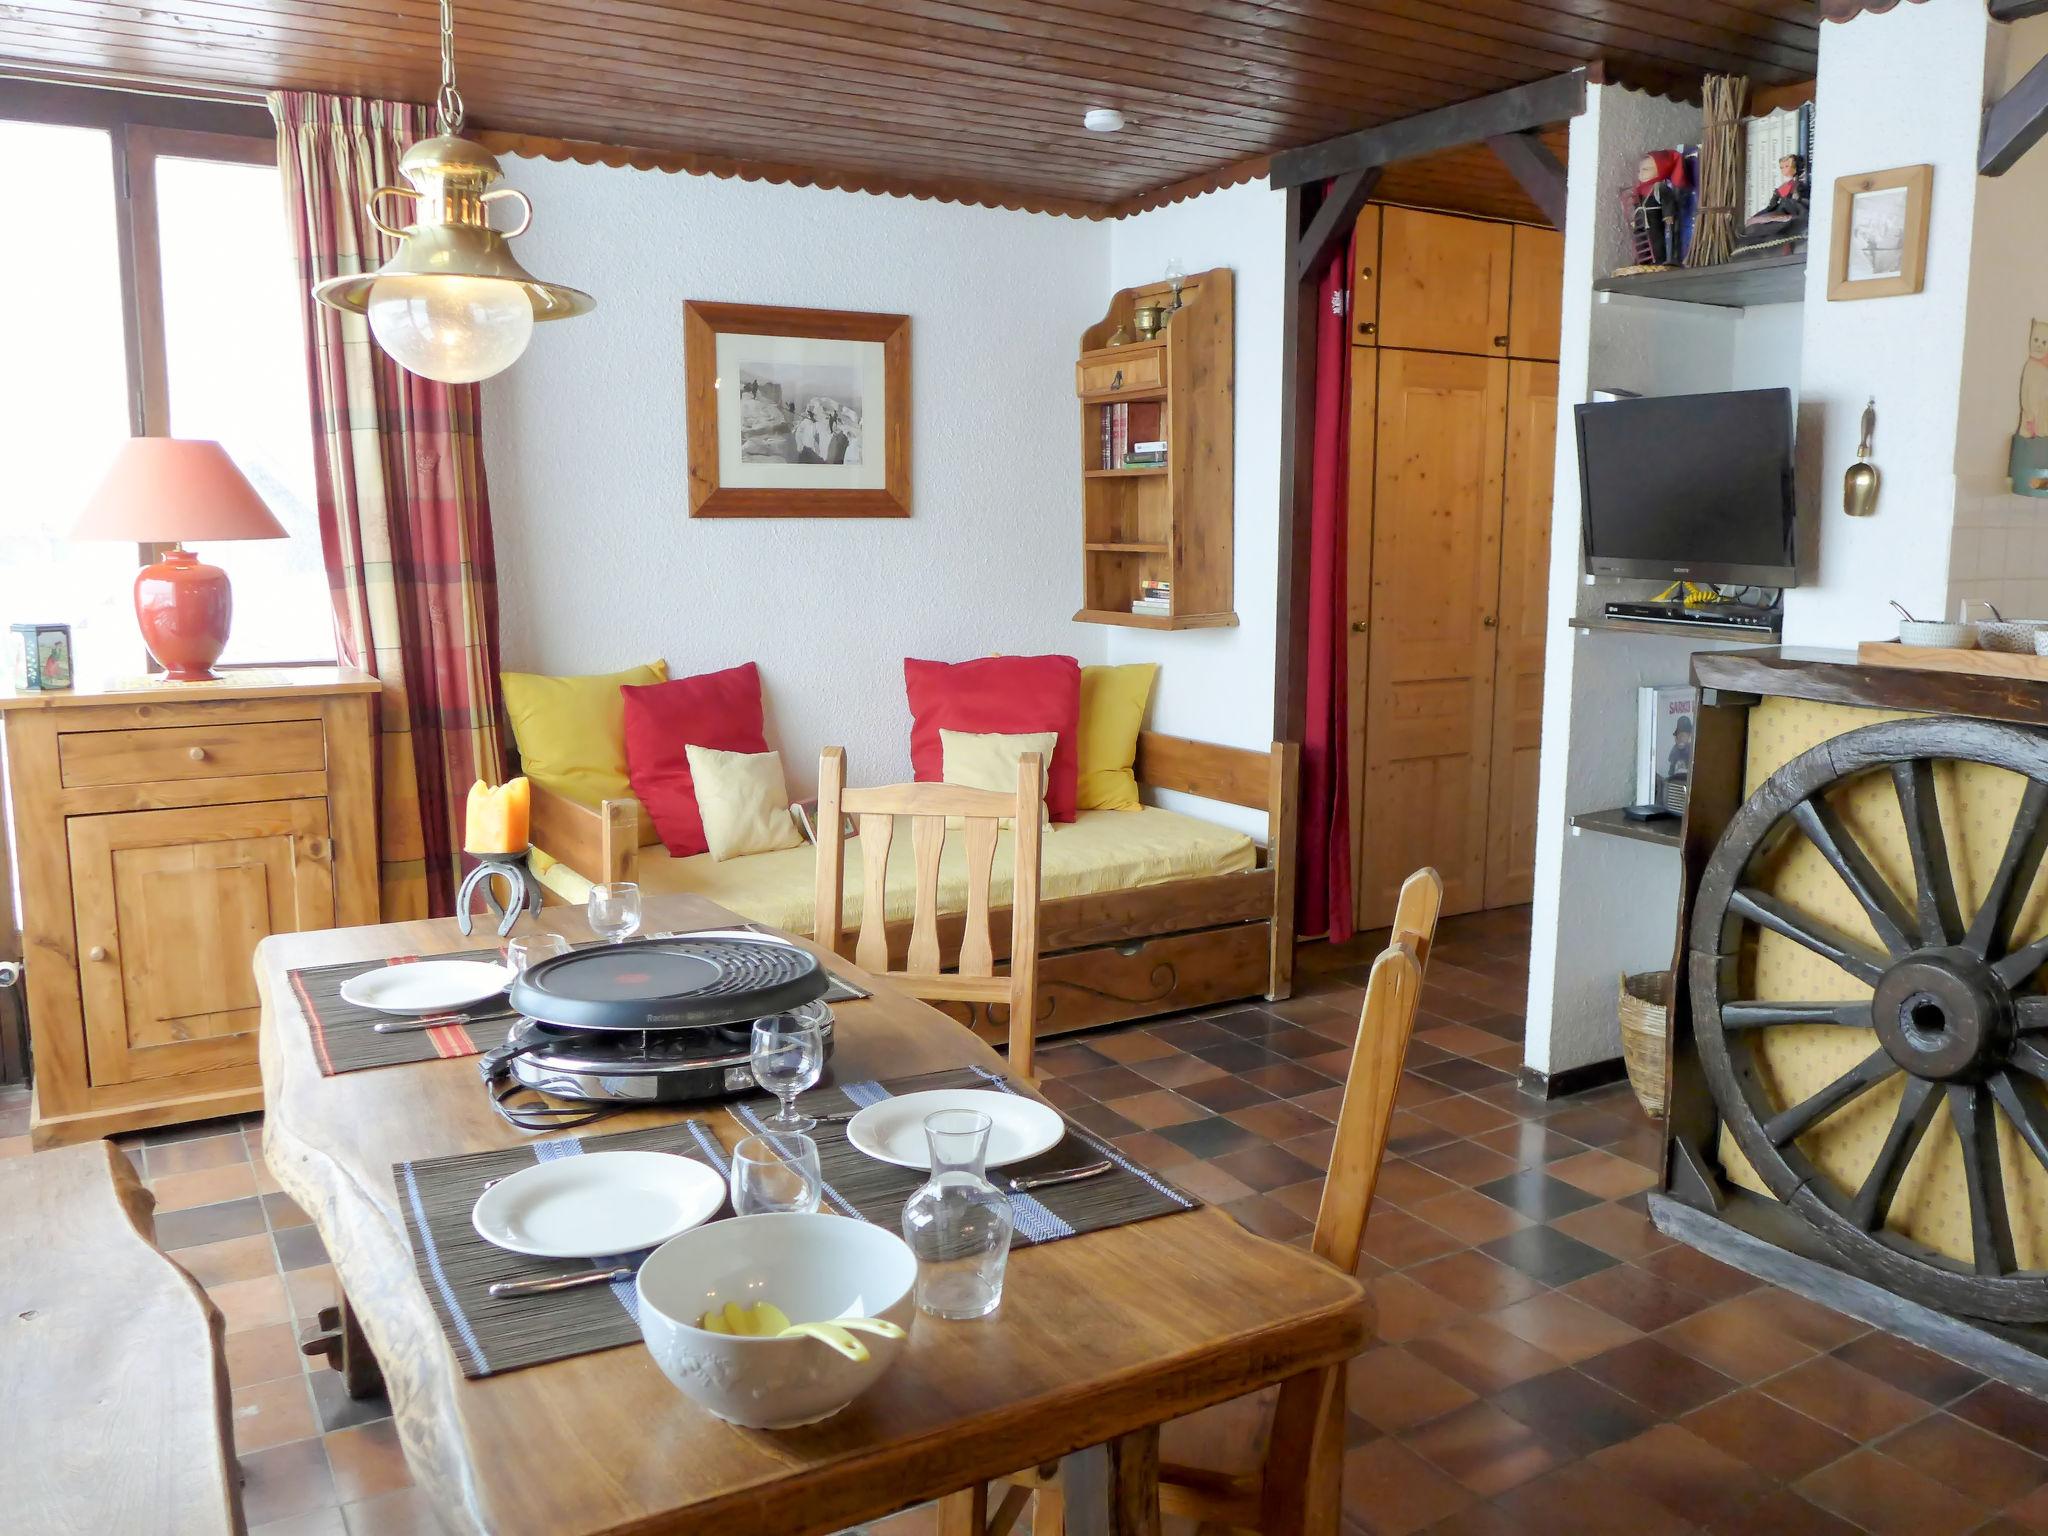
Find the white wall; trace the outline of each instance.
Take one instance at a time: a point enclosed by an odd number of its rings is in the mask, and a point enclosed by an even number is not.
[[[1784,638],[1787,645],[1847,646],[1896,632],[1890,598],[1932,618],[1948,601],[1950,535],[1956,502],[1955,440],[1968,302],[1988,21],[1980,0],[1932,0],[1820,28],[1812,225],[1804,311],[1800,473],[1820,511],[1815,579],[1787,593]],[[1934,166],[1925,287],[1918,295],[1830,304],[1826,299],[1834,182],[1842,176],[1923,163]],[[1861,412],[1874,395],[1879,415],[1873,460],[1884,477],[1877,514],[1867,520],[1844,516],[1838,487],[1854,458]]]
[[[783,749],[793,786],[811,784],[819,747],[845,744],[857,781],[909,776],[901,659],[1051,651],[1102,660],[1103,632],[1070,620],[1080,598],[1079,415],[1072,388],[1078,333],[1102,313],[1113,230],[1101,223],[853,193],[522,159],[508,163],[508,180],[533,197],[538,217],[516,248],[530,270],[597,294],[594,315],[540,328],[522,364],[485,385],[486,449],[498,553],[506,666],[557,673],[610,670],[665,655],[676,676],[757,660],[768,692],[771,740]],[[687,514],[681,307],[686,298],[911,314],[912,516],[906,520],[691,520]]]
[[[1169,260],[1178,259],[1190,273],[1227,265],[1235,276],[1235,410],[1234,628],[1173,631],[1108,628],[1106,658],[1113,662],[1155,661],[1161,664],[1150,720],[1154,730],[1263,751],[1272,741],[1279,509],[1281,340],[1285,284],[1285,195],[1255,181],[1117,221],[1109,230],[1109,276],[1096,302],[1098,318],[1110,291],[1162,278]],[[1266,821],[1250,812],[1231,812],[1228,819],[1263,838]],[[1202,815],[1223,821],[1227,809],[1212,802],[1196,802]]]

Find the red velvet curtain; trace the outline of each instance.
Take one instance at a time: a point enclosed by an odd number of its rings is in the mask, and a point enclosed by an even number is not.
[[[1301,842],[1299,863],[1298,928],[1303,937],[1327,934],[1332,942],[1343,942],[1354,934],[1347,763],[1348,732],[1347,679],[1348,614],[1347,563],[1350,367],[1347,305],[1352,256],[1349,242],[1336,253],[1318,284],[1305,726],[1301,752]]]

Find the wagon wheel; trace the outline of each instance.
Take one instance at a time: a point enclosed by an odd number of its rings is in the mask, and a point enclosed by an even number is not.
[[[2038,1088],[2048,1081],[2048,997],[2040,988],[2048,938],[2014,947],[2014,929],[2048,848],[2048,734],[1981,721],[1919,719],[1868,726],[1829,740],[1773,772],[1734,816],[1705,870],[1696,898],[1689,959],[1695,1037],[1716,1105],[1748,1160],[1774,1195],[1816,1228],[1853,1272],[1943,1310],[2010,1322],[2048,1319],[2048,1274],[2019,1267],[2007,1207],[1998,1118],[2009,1120],[2026,1155],[2048,1170],[2048,1112]],[[1943,761],[1989,765],[2020,773],[2026,782],[1995,873],[1976,912],[1962,913],[1934,783],[1934,764]],[[1973,1259],[1961,1263],[1885,1227],[1907,1167],[1928,1136],[1943,1102],[1960,1149],[1971,1219]],[[1797,1103],[1775,1104],[1758,1070],[1760,1040],[1774,1028],[1798,1024],[1866,1032],[1871,1049],[1846,1072]],[[1812,842],[1866,914],[1883,952],[1840,932],[1751,883],[1754,868],[1790,837]],[[1770,1001],[1743,996],[1742,939],[1752,926],[1800,944],[1873,992],[1849,984],[1826,1001]],[[1798,1146],[1798,1138],[1897,1079],[1904,1081],[1895,1116],[1868,1169],[1854,1188],[1842,1188]],[[1897,892],[1846,826],[1828,798],[1837,786],[1879,772],[1889,776],[1904,823],[1915,880],[1911,893]]]

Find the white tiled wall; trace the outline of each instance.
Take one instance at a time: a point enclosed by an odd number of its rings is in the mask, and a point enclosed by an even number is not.
[[[2007,617],[2048,617],[2048,499],[2011,494],[2002,478],[1974,483],[1959,475],[1956,485],[1956,515],[1950,551],[1949,609],[1945,617],[1956,618],[1964,600],[1989,600]]]

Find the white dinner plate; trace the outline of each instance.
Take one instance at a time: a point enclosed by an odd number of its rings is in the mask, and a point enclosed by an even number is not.
[[[725,1180],[702,1162],[675,1154],[646,1151],[602,1151],[550,1160],[522,1170],[485,1190],[472,1210],[473,1227],[485,1240],[516,1253],[549,1258],[599,1258],[651,1248],[704,1222],[719,1210],[726,1196]]]
[[[972,1109],[988,1114],[993,1122],[986,1166],[997,1167],[1024,1160],[1056,1146],[1064,1137],[1064,1120],[1057,1111],[1033,1099],[995,1090],[947,1089],[922,1091],[888,1098],[860,1110],[847,1125],[848,1140],[859,1150],[872,1158],[910,1168],[928,1170],[931,1162],[923,1122],[931,1113],[946,1109]]]
[[[340,987],[341,999],[353,1005],[395,1014],[427,1014],[457,1011],[498,996],[516,976],[511,967],[490,962],[445,960],[399,963],[353,977]]]

